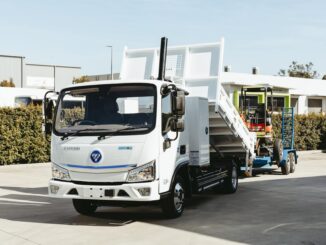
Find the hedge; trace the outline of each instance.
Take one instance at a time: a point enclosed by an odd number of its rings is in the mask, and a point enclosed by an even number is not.
[[[40,106],[29,106],[28,107],[8,108],[6,107],[0,108],[0,165],[5,165],[19,163],[23,163],[44,162],[49,161],[50,148],[48,140],[46,141],[42,132],[42,111]]]
[[[321,114],[312,114],[306,115],[295,115],[295,148],[298,150],[307,150],[326,149],[326,116]],[[274,137],[281,138],[281,115],[273,115],[273,129]]]
[[[23,163],[44,162],[49,161],[50,149],[50,144],[44,137],[42,130],[42,112],[41,107],[33,106],[27,106],[29,107],[7,108],[0,108],[0,165]],[[307,115],[295,115],[295,147],[299,150],[305,150],[326,149],[326,116],[319,114],[311,114]],[[273,127],[274,137],[281,137],[281,115],[273,115]],[[68,121],[79,118],[83,111],[74,109],[76,110],[67,111],[65,117],[70,119]]]

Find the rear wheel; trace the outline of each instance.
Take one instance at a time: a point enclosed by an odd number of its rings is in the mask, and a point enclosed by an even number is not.
[[[289,153],[290,163],[290,173],[294,173],[295,171],[296,165],[295,161],[295,157],[294,153]]]
[[[96,210],[97,209],[97,205],[93,202],[90,200],[77,199],[73,199],[73,205],[76,211],[81,214],[85,215],[89,215],[93,214]]]
[[[232,167],[228,177],[224,180],[224,182],[221,187],[222,187],[222,192],[226,194],[231,194],[236,192],[238,187],[238,170],[237,165],[236,163],[232,163]]]
[[[184,208],[185,190],[185,186],[184,181],[182,177],[178,175],[178,177],[177,175],[173,184],[172,192],[169,195],[169,196],[161,200],[161,204],[162,210],[166,217],[171,218],[175,218],[181,216],[183,212]]]
[[[278,166],[281,162],[283,158],[283,145],[281,139],[275,139],[273,149],[273,155],[275,162],[276,160],[276,162]]]
[[[284,175],[288,175],[290,172],[290,156],[288,155],[284,166],[281,166],[282,174]]]

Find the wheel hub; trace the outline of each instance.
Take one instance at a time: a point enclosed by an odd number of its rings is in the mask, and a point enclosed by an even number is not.
[[[184,191],[182,187],[178,182],[175,186],[174,193],[174,204],[177,211],[181,211],[183,206],[184,198]]]
[[[237,170],[234,166],[232,169],[231,181],[232,179],[232,185],[234,189],[237,187]]]

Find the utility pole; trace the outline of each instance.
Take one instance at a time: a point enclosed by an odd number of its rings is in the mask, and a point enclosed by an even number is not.
[[[111,57],[110,66],[111,76],[111,80],[113,80],[113,47],[114,46],[110,45],[105,46],[111,49]]]

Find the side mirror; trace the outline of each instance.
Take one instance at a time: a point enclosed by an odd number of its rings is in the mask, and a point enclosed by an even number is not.
[[[173,114],[177,115],[179,117],[183,116],[185,113],[185,92],[183,91],[177,91],[177,92],[173,94],[172,105],[172,110]]]
[[[179,119],[174,120],[171,124],[171,131],[176,132],[183,132],[184,130],[184,119],[179,118]]]

